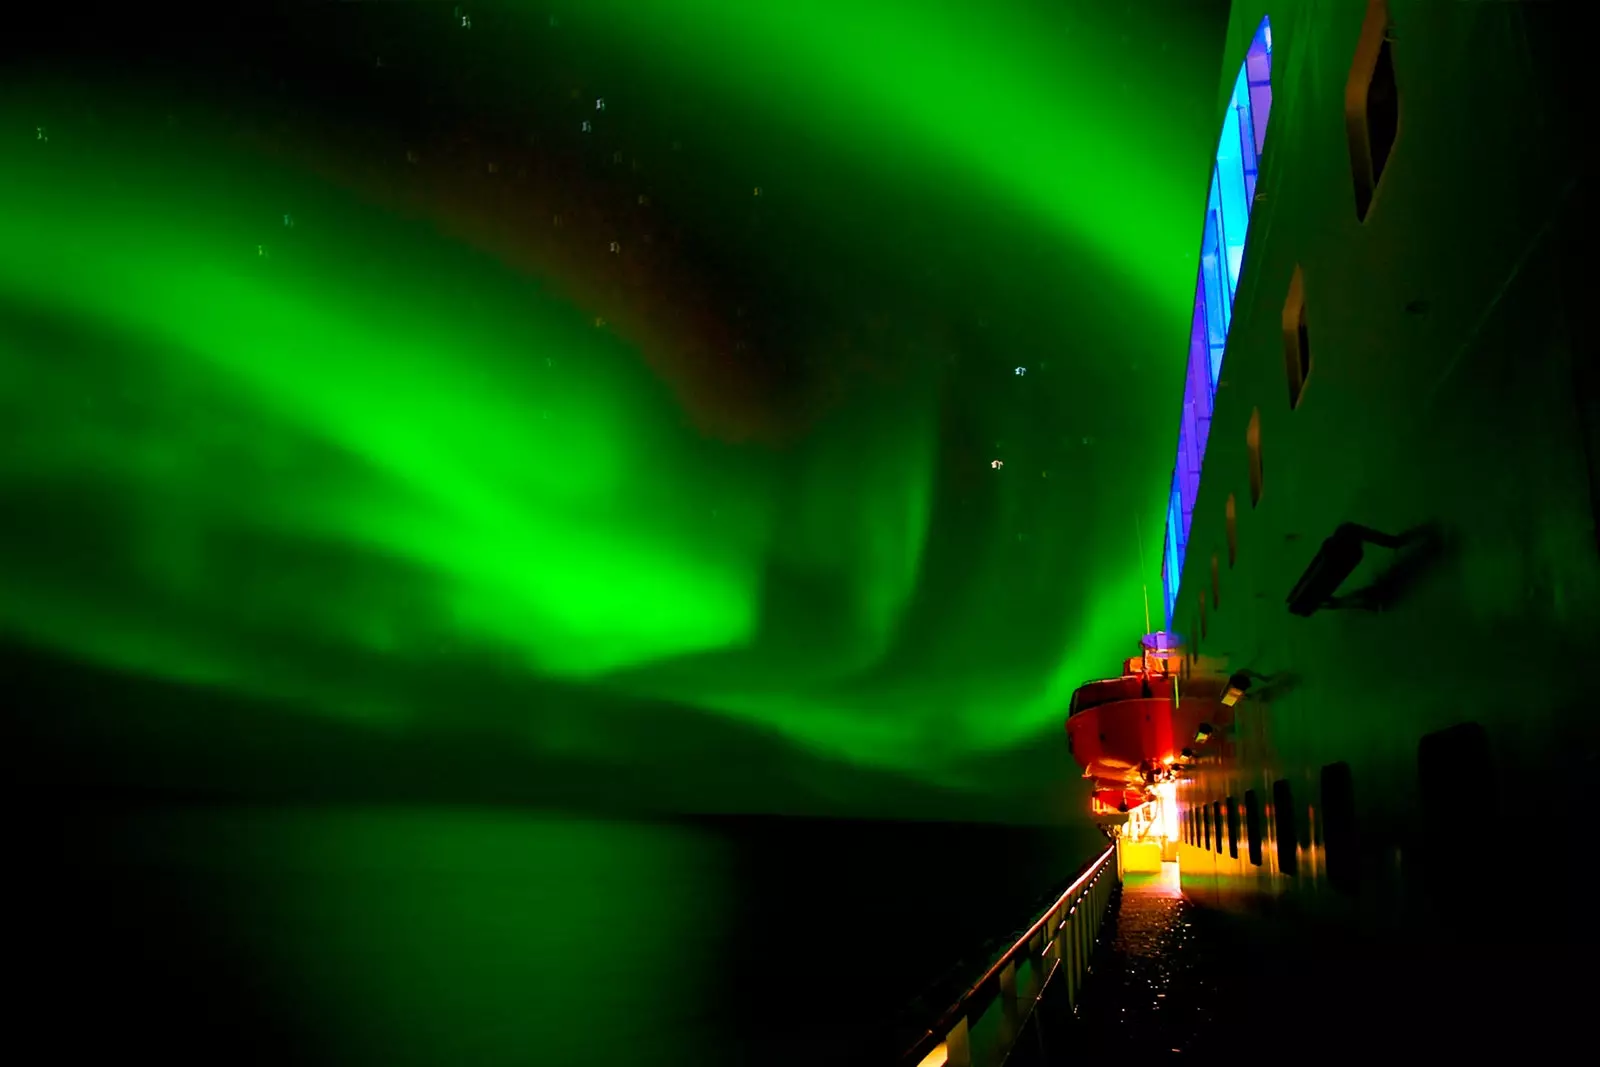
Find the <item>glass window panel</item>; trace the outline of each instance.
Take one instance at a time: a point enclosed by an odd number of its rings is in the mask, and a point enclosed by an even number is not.
[[[1169,498],[1162,576],[1169,630],[1177,624],[1173,618],[1205,456],[1218,384],[1232,318],[1233,302],[1242,271],[1271,103],[1272,32],[1269,19],[1263,19],[1239,68],[1220,132],[1207,200],[1181,412],[1179,438]]]

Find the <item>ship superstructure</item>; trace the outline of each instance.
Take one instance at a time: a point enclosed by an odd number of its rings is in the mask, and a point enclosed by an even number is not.
[[[1498,965],[1539,967],[1594,940],[1586,927],[1558,938],[1484,937],[1475,923],[1496,912],[1476,873],[1530,842],[1516,831],[1530,809],[1580,819],[1600,742],[1579,678],[1600,613],[1600,555],[1596,541],[1594,353],[1580,292],[1590,227],[1570,5],[1378,0],[1370,2],[1235,6],[1222,93],[1226,117],[1207,211],[1162,571],[1171,654],[1155,672],[1130,659],[1121,677],[1089,682],[1076,692],[1066,727],[1097,818],[1118,820],[1124,841],[1160,835],[1165,802],[1149,772],[1171,758],[1177,845],[1164,847],[1188,896],[1244,915],[1273,915],[1283,930],[1334,932],[1318,942],[1395,959],[1394,975],[1430,960],[1496,959]],[[1464,1004],[1462,986],[1429,963],[1427,985]],[[1567,872],[1592,870],[1586,846],[1562,851]],[[1561,906],[1583,899],[1567,879],[1556,891]]]

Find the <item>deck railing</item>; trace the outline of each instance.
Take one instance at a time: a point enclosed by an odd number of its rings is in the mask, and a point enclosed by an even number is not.
[[[1058,996],[1052,983],[1063,983],[1068,1005],[1076,1006],[1088,970],[1089,960],[1120,873],[1114,845],[1095,858],[1052,905],[902,1057],[902,1067],[987,1067],[1005,1062],[1048,987]]]

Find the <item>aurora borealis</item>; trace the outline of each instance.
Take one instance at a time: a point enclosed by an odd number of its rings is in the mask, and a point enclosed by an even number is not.
[[[895,1011],[1011,925],[1099,845],[1059,725],[1072,688],[1114,667],[1160,605],[1159,557],[1204,199],[1221,110],[1222,3],[600,0],[482,4],[274,2],[201,11],[125,6],[116,15],[45,6],[9,16],[0,52],[0,659],[13,867],[0,901],[18,921],[13,1037],[66,1063],[148,1054],[166,1063],[688,1065],[834,1063],[895,1048]],[[843,982],[874,1001],[796,1024],[796,1006]],[[868,972],[840,973],[888,929],[896,942]]]
[[[446,5],[331,4],[236,26],[150,32],[152,52],[66,37],[9,67],[0,101],[0,500],[0,629],[12,640],[136,679],[269,706],[288,723],[328,722],[381,741],[480,727],[503,751],[707,783],[676,795],[687,808],[712,806],[726,759],[700,734],[737,729],[745,745],[803,754],[805,770],[743,785],[733,808],[804,810],[835,775],[881,774],[961,798],[1054,789],[1001,770],[1008,752],[1048,750],[1031,768],[1049,773],[1070,689],[1115,664],[1143,625],[1141,585],[1159,602],[1159,543],[1218,91],[1223,12],[1207,4],[617,3],[458,10]],[[874,815],[873,785],[844,805]]]

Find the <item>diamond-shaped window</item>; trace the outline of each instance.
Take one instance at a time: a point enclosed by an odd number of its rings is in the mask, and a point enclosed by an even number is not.
[[[1282,325],[1285,353],[1285,367],[1291,411],[1299,406],[1312,366],[1310,338],[1306,320],[1303,273],[1298,265],[1292,277],[1282,316]]]
[[[1399,133],[1400,111],[1392,45],[1393,34],[1386,0],[1370,0],[1346,88],[1345,109],[1357,215],[1364,222],[1375,198]]]

